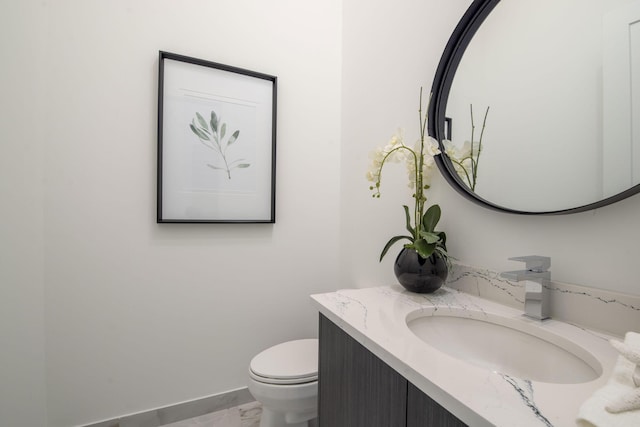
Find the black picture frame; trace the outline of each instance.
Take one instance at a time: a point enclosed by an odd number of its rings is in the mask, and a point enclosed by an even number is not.
[[[275,184],[277,93],[277,77],[270,75],[201,59],[159,51],[157,154],[157,223],[275,223]]]

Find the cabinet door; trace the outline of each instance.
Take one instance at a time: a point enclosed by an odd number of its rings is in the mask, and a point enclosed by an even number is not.
[[[406,427],[406,414],[407,380],[400,375],[324,316],[320,314],[319,353],[319,427]]]
[[[407,417],[407,427],[468,427],[464,423],[412,384],[408,383],[408,390]]]

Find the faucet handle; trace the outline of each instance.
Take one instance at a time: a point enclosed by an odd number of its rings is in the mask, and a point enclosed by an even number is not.
[[[524,256],[507,258],[510,260],[524,262],[526,266],[526,270],[537,272],[543,272],[547,271],[550,267],[551,262],[550,257],[533,255],[529,256]]]

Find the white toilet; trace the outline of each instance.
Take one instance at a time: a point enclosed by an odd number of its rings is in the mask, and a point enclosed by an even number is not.
[[[249,368],[249,381],[248,388],[254,398],[262,404],[262,411],[260,427],[308,427],[308,421],[317,417],[318,357],[318,339],[301,339],[276,345],[261,352],[252,359]]]

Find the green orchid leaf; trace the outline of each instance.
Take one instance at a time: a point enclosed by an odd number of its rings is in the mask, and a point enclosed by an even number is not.
[[[436,243],[429,243],[423,239],[416,239],[413,244],[414,248],[422,258],[427,258],[432,255],[436,248]]]
[[[227,168],[221,167],[219,167],[211,164],[207,164],[207,166],[213,169],[218,170],[224,170]]]
[[[226,133],[226,123],[223,123],[221,127],[221,132],[220,130],[221,135],[221,138],[224,138]]]
[[[404,210],[405,212],[406,224],[406,228],[409,233],[413,236],[415,236],[415,232],[414,229],[411,224],[411,217],[408,206],[407,205],[403,205]]]
[[[436,254],[445,261],[449,270],[453,268],[452,264],[452,260],[453,260],[457,259],[448,254],[446,250],[445,251],[442,247],[438,247],[436,250]]]
[[[441,210],[439,205],[435,204],[428,208],[426,212],[423,217],[422,225],[424,230],[430,232],[434,232],[436,226],[440,219],[441,215]]]
[[[201,128],[208,128],[208,124],[200,113],[196,112],[196,116],[200,125]]]
[[[193,133],[200,139],[209,141],[210,140],[208,135],[204,134],[201,129],[195,127],[194,124],[190,124],[190,127]]]
[[[231,136],[229,139],[228,143],[227,141],[227,146],[228,146],[234,143],[237,139],[239,135],[240,130],[236,130]]]
[[[210,123],[212,131],[216,133],[218,132],[218,118],[215,112],[215,111],[212,110],[211,113]]]
[[[428,244],[439,243],[440,243],[440,236],[436,233],[429,232],[425,231],[420,231],[420,235]]]
[[[457,259],[448,254],[448,252],[441,247],[439,247],[435,250],[441,255],[442,258],[447,259],[451,258],[452,259]]]
[[[440,246],[446,250],[446,233],[444,232],[439,232],[437,233],[441,241],[439,245]]]
[[[234,168],[246,168],[250,167],[250,164],[248,163],[241,163],[243,164],[239,164],[233,167]]]
[[[392,238],[391,238],[384,247],[382,251],[380,256],[379,261],[382,261],[383,258],[386,254],[392,245],[396,243],[398,241],[404,239],[406,239],[413,242],[413,238],[409,236],[396,236]]]

